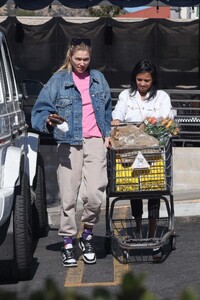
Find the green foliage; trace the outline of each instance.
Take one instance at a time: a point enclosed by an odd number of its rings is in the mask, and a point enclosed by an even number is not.
[[[93,296],[92,299],[95,300],[112,300],[112,296],[107,290],[100,288],[95,288],[93,292]]]
[[[7,4],[6,6],[5,4],[4,14],[8,16],[35,16],[37,15],[35,11],[26,10],[15,8],[15,6],[11,4]]]
[[[37,14],[36,15],[35,11],[20,10],[18,8],[15,13],[16,16],[36,16]]]
[[[133,300],[155,300],[156,298],[144,287],[143,283],[145,276],[144,278],[144,274],[142,274],[137,277],[136,277],[131,273],[127,273],[126,275],[125,273],[121,286],[121,290],[117,297],[118,300],[128,300],[126,299]]]
[[[77,293],[76,290],[71,288],[60,290],[58,288],[53,280],[49,278],[46,280],[45,285],[43,289],[32,293],[27,300],[156,300],[156,298],[144,285],[144,281],[145,277],[143,273],[135,277],[133,273],[130,272],[124,275],[119,291],[115,295],[110,292],[105,288],[98,287],[94,288],[90,298],[88,297]],[[200,300],[198,296],[192,288],[188,288],[183,290],[180,296],[179,300]],[[8,292],[0,291],[0,300],[20,300],[15,292]]]
[[[29,10],[24,10],[16,7],[11,3],[4,5],[4,6],[0,13],[0,15],[11,16],[31,16],[35,17],[40,16],[49,16],[54,17],[58,16],[81,17],[88,17],[89,13],[87,9],[74,9],[65,7],[62,5],[53,4],[49,7],[50,8],[46,7],[43,9],[31,11]]]
[[[1,290],[0,291],[0,299],[3,300],[12,300],[10,299],[15,300],[19,300],[19,298],[18,298],[16,293],[14,292],[5,292]]]
[[[116,6],[101,6],[97,8],[92,7],[90,8],[89,9],[89,13],[91,17],[114,17],[118,16],[122,14],[124,14],[124,12],[120,7]]]
[[[185,289],[184,289],[181,294],[180,299],[181,300],[200,300],[200,298],[194,290],[195,289],[189,288]]]

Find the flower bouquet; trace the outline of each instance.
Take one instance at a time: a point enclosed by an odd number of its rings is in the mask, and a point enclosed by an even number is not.
[[[144,120],[145,127],[144,130],[147,134],[153,136],[159,140],[160,145],[165,145],[169,137],[178,135],[180,131],[180,127],[179,126],[173,119],[169,118],[160,118],[156,119],[155,117],[149,117]]]

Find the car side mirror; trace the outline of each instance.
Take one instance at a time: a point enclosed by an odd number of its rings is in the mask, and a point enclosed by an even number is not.
[[[29,98],[33,99],[34,98],[35,100],[38,96],[40,92],[43,87],[43,83],[40,82],[40,81],[28,79],[24,79],[21,84],[22,94],[23,92],[23,98],[25,99],[29,99]]]

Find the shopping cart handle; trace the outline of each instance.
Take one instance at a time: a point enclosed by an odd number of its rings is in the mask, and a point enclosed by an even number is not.
[[[132,125],[138,126],[142,124],[142,122],[125,122],[127,123],[122,122],[117,125],[111,125],[111,127],[116,127],[121,126],[119,127],[123,126]]]

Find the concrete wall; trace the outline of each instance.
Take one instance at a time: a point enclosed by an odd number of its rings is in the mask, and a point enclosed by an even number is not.
[[[200,199],[200,147],[174,147],[172,155],[173,173],[173,191],[175,200],[181,200]],[[56,146],[45,146],[41,145],[41,153],[43,157],[45,166],[46,181],[47,195],[47,201],[48,205],[55,205],[60,202],[59,195],[59,190],[58,188],[56,171],[57,165],[57,159]]]
[[[180,199],[184,200],[189,199],[200,199],[200,147],[174,147],[173,150],[173,188],[175,199]]]

